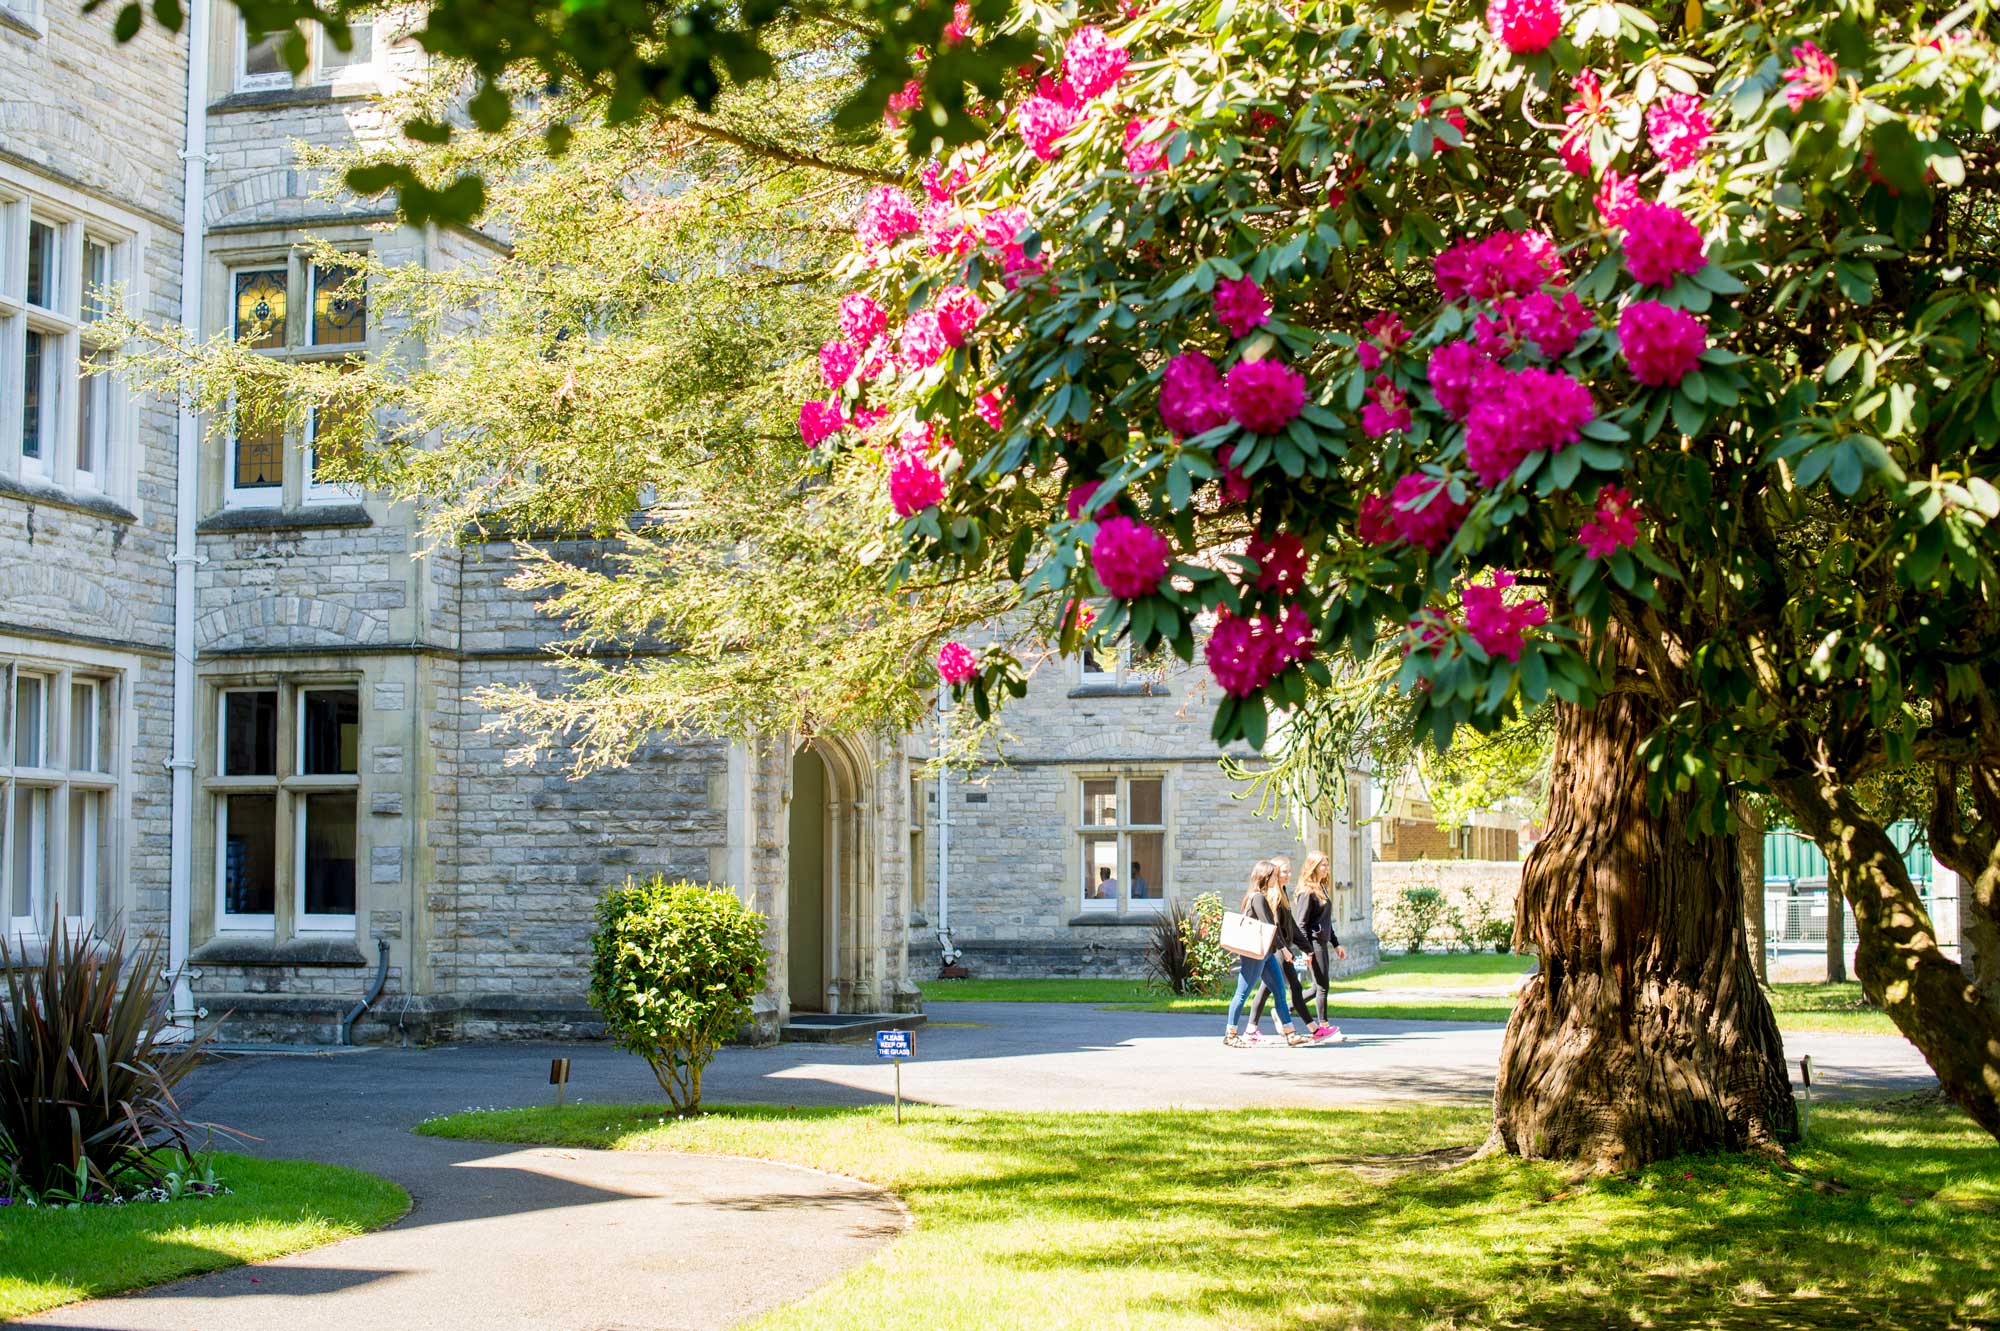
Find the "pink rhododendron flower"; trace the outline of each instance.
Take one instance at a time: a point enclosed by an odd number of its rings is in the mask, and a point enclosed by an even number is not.
[[[1175,128],[1174,122],[1155,118],[1142,118],[1129,121],[1123,135],[1124,162],[1126,170],[1136,175],[1145,175],[1166,166],[1169,143]]]
[[[1366,344],[1394,356],[1409,340],[1412,335],[1397,314],[1383,311],[1363,323],[1363,330],[1367,337]]]
[[[879,408],[858,408],[847,418],[846,425],[864,433],[882,422],[887,416],[886,410]]]
[[[1246,277],[1239,279],[1217,279],[1213,295],[1213,310],[1218,321],[1233,337],[1240,338],[1267,322],[1272,311],[1272,304],[1253,279]]]
[[[953,347],[962,346],[985,311],[985,305],[974,292],[962,286],[945,287],[936,298],[935,307],[940,329],[946,342]]]
[[[1394,522],[1389,495],[1377,493],[1364,496],[1359,506],[1355,529],[1363,542],[1372,545],[1390,545],[1401,539]]]
[[[1495,303],[1495,314],[1480,316],[1475,325],[1475,345],[1482,354],[1500,360],[1525,343],[1533,345],[1544,357],[1557,360],[1567,355],[1594,322],[1574,292],[1564,292],[1560,298],[1542,290],[1525,297],[1504,297]]]
[[[1636,181],[1614,169],[1606,172],[1594,199],[1595,207],[1604,225],[1613,228],[1620,227],[1632,208],[1641,202]]]
[[[1388,376],[1384,375],[1376,378],[1371,384],[1361,414],[1363,430],[1371,438],[1379,438],[1394,431],[1410,429],[1413,423],[1413,415],[1405,396]]]
[[[1675,386],[1693,369],[1708,346],[1704,322],[1689,313],[1658,302],[1644,301],[1631,304],[1621,313],[1618,328],[1621,351],[1636,381],[1655,386]]]
[[[1468,119],[1462,106],[1453,105],[1440,112],[1442,118],[1458,132],[1462,141],[1468,129]],[[1433,98],[1426,96],[1419,99],[1416,104],[1416,112],[1419,117],[1429,117]],[[1456,145],[1448,143],[1440,137],[1434,142],[1434,152],[1440,155],[1450,153]]]
[[[920,370],[937,362],[945,353],[949,344],[939,314],[932,310],[919,310],[909,316],[898,336],[898,359],[907,370]]]
[[[1484,379],[1466,420],[1466,459],[1485,485],[1502,483],[1526,457],[1537,451],[1556,451],[1579,439],[1582,426],[1595,417],[1595,403],[1586,387],[1566,373],[1535,368],[1499,372]]]
[[[819,353],[819,363],[823,378],[828,387],[837,391],[843,386],[859,364],[862,352],[851,343],[836,339],[823,344]]]
[[[1168,573],[1172,548],[1166,539],[1150,527],[1132,518],[1114,515],[1099,523],[1090,554],[1093,572],[1108,593],[1121,599],[1131,599],[1154,593]]]
[[[1037,94],[1023,100],[1017,111],[1017,123],[1021,139],[1041,161],[1052,161],[1061,156],[1057,141],[1074,128],[1081,118],[1081,105],[1053,96]]]
[[[958,258],[969,254],[977,240],[970,227],[968,215],[952,203],[933,200],[926,204],[921,215],[920,228],[928,250],[933,256]]]
[[[859,243],[864,251],[872,251],[883,246],[892,244],[903,236],[916,233],[919,229],[919,219],[914,205],[902,191],[893,187],[884,186],[870,193],[864,202],[857,232]]]
[[[923,87],[920,79],[913,78],[888,99],[884,117],[885,124],[893,126],[906,122],[909,114],[922,106],[924,98]]]
[[[1625,210],[1622,223],[1625,264],[1634,279],[1644,285],[1659,286],[1669,285],[1677,275],[1699,271],[1706,263],[1704,242],[1697,228],[1678,208],[1657,202],[1640,202]]]
[[[968,681],[978,673],[977,661],[972,652],[962,644],[954,641],[944,644],[937,653],[936,662],[939,675],[946,683],[956,685]]]
[[[972,25],[972,15],[969,0],[959,0],[954,6],[953,17],[943,30],[942,35],[943,44],[947,46],[955,45],[965,40]]]
[[[1103,485],[1102,481],[1093,480],[1083,482],[1073,487],[1066,493],[1065,504],[1067,515],[1073,521],[1086,517],[1085,510]],[[1108,517],[1116,514],[1116,502],[1115,497],[1102,504],[1096,512],[1090,515],[1094,518],[1100,516]]]
[[[1395,536],[1432,553],[1442,550],[1457,532],[1469,510],[1469,505],[1451,500],[1447,479],[1412,473],[1399,479],[1388,497],[1388,521]]]
[[[1162,377],[1159,404],[1162,419],[1170,430],[1183,437],[1201,434],[1224,424],[1229,418],[1222,377],[1212,360],[1200,352],[1186,352],[1169,360]]]
[[[1434,260],[1434,276],[1440,295],[1449,303],[1471,298],[1489,300],[1508,294],[1526,295],[1562,278],[1563,266],[1553,241],[1544,231],[1528,230],[1499,232],[1482,240],[1461,242],[1440,253]]]
[[[1559,0],[1488,0],[1487,21],[1492,34],[1513,54],[1530,54],[1546,50],[1561,32],[1565,10]]]
[[[988,389],[976,397],[974,405],[975,412],[986,425],[997,431],[1005,427],[1008,396],[1003,389]]]
[[[1301,540],[1291,533],[1280,533],[1267,542],[1261,537],[1253,537],[1247,547],[1247,556],[1258,564],[1259,570],[1254,584],[1257,589],[1275,591],[1284,597],[1294,597],[1303,592],[1309,557]]]
[[[1434,350],[1425,369],[1431,389],[1441,409],[1456,419],[1463,420],[1471,408],[1474,395],[1488,377],[1499,373],[1498,367],[1470,343],[1447,343]]]
[[[1309,614],[1298,604],[1286,606],[1275,619],[1268,616],[1239,616],[1221,609],[1204,649],[1204,656],[1217,683],[1230,697],[1248,697],[1280,674],[1291,663],[1311,659],[1314,634]]]
[[[1590,142],[1592,131],[1609,110],[1609,101],[1603,94],[1599,77],[1594,71],[1586,70],[1577,75],[1571,83],[1578,99],[1565,105],[1567,120],[1559,151],[1566,168],[1572,174],[1589,175],[1593,167]]]
[[[1447,614],[1436,610],[1426,610],[1418,617],[1407,621],[1409,639],[1405,646],[1405,656],[1414,651],[1439,652],[1448,646],[1457,628],[1456,622]],[[1429,688],[1429,680],[1419,680],[1419,688]]]
[[[1701,100],[1697,95],[1681,93],[1664,96],[1649,109],[1646,119],[1649,145],[1671,171],[1687,170],[1698,162],[1702,148],[1712,133],[1713,125],[1703,109]]]
[[[1085,25],[1075,30],[1065,45],[1063,60],[1063,76],[1080,100],[1088,100],[1110,90],[1125,73],[1129,59],[1126,50],[1112,41],[1101,27]]]
[[[1225,380],[1225,390],[1230,416],[1247,429],[1260,434],[1277,433],[1296,418],[1304,405],[1305,380],[1302,374],[1272,359],[1240,362],[1229,370]]]
[[[983,243],[988,247],[999,251],[1002,256],[1004,283],[1009,290],[1015,289],[1022,277],[1037,275],[1045,269],[1040,255],[1030,258],[1019,240],[1021,233],[1033,227],[1031,219],[1025,208],[1013,206],[995,210],[986,217],[983,227]]]
[[[1234,466],[1232,445],[1223,445],[1217,452],[1217,459],[1221,473],[1218,486],[1220,500],[1225,507],[1243,504],[1251,497],[1251,485],[1246,475]]]
[[[875,300],[863,293],[853,292],[843,296],[839,303],[839,324],[846,340],[858,347],[865,347],[887,329],[887,314]]]
[[[892,505],[899,516],[907,518],[941,502],[944,494],[944,483],[941,474],[923,454],[913,451],[903,451],[892,462],[888,477],[888,485]]]
[[[1507,572],[1495,571],[1491,585],[1467,586],[1463,595],[1465,627],[1474,640],[1490,657],[1518,662],[1524,646],[1524,634],[1527,629],[1546,623],[1549,612],[1539,599],[1530,599],[1508,604],[1504,591],[1515,584],[1515,578]]]
[[[1580,530],[1578,540],[1591,559],[1602,559],[1617,551],[1635,546],[1638,538],[1637,524],[1640,514],[1628,490],[1621,487],[1606,487],[1599,492],[1592,517],[1587,519]]]
[[[1262,136],[1279,127],[1283,122],[1278,115],[1265,108],[1255,108],[1249,112],[1246,122],[1250,134]]]
[[[941,434],[933,422],[925,421],[911,425],[902,432],[899,440],[903,452],[925,456],[953,447],[953,442],[949,436]]]
[[[1782,72],[1786,82],[1785,99],[1789,108],[1795,112],[1807,101],[1819,98],[1833,91],[1838,85],[1839,71],[1838,63],[1813,42],[1807,41],[1791,49],[1792,57],[1800,63]]]
[[[813,448],[839,431],[844,423],[838,402],[815,400],[807,400],[801,404],[799,412],[799,428],[804,445],[808,448]]]

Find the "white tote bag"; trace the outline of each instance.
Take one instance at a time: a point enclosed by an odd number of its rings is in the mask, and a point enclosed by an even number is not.
[[[1275,942],[1276,925],[1259,921],[1242,913],[1225,911],[1223,915],[1219,943],[1224,950],[1249,959],[1261,959],[1270,955]]]

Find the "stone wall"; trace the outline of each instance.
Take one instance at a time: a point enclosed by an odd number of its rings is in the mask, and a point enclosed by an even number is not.
[[[1409,887],[1426,886],[1441,888],[1450,902],[1467,912],[1469,899],[1475,898],[1486,903],[1497,919],[1512,921],[1524,865],[1517,861],[1432,860],[1407,862],[1378,861],[1373,865],[1375,930],[1385,940],[1394,938],[1393,914],[1402,895]],[[1448,940],[1442,936],[1432,939],[1433,948],[1447,945]],[[1401,943],[1385,942],[1385,951],[1399,950]]]

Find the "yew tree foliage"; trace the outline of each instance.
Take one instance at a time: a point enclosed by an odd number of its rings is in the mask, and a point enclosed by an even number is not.
[[[1694,830],[1724,831],[1737,792],[1768,790],[1825,843],[1868,821],[1855,784],[1912,764],[1930,765],[1945,790],[2000,790],[1992,520],[2000,514],[2000,301],[1995,202],[2000,66],[1985,4],[1567,5],[1545,0],[1422,6],[1170,2],[1078,15],[1028,8],[1043,61],[1014,87],[1004,132],[931,171],[919,221],[882,199],[866,215],[853,279],[890,311],[896,362],[842,383],[840,446],[883,455],[910,569],[1003,567],[1029,586],[1112,598],[1089,631],[1205,657],[1221,691],[1214,737],[1264,745],[1282,719],[1297,768],[1341,762],[1322,713],[1364,691],[1440,748],[1459,730],[1499,731],[1541,703],[1590,705],[1614,689],[1644,691],[1663,720],[1642,750],[1655,794],[1695,791]],[[1908,880],[1873,852],[1848,861],[1850,900],[1871,873],[1865,930],[1901,949],[1870,981],[1878,990],[1924,972],[1939,1002],[1958,1003]],[[1974,871],[1995,865],[1994,801],[1959,801],[1985,829],[1958,841]],[[2000,1084],[2000,1034],[1964,1045],[1970,1086]],[[927,320],[978,314],[957,345],[937,346]],[[977,698],[1014,669],[994,652],[967,686]],[[1976,919],[1992,916],[1995,871],[1967,901]]]

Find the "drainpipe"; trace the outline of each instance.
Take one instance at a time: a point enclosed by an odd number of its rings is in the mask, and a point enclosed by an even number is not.
[[[339,1027],[337,1043],[342,1046],[352,1046],[352,1026],[379,998],[385,987],[389,961],[389,946],[386,939],[379,936],[375,940],[378,946],[378,970],[369,990],[342,1018]]]
[[[191,1035],[197,1017],[187,973],[191,930],[195,715],[194,633],[196,598],[195,567],[200,562],[195,531],[201,432],[189,385],[181,386],[176,449],[176,514],[173,565],[174,589],[169,920],[169,971],[174,976],[171,1019],[177,1029]],[[203,324],[206,101],[209,72],[210,0],[191,0],[187,32],[189,45],[184,161],[181,272],[183,326],[198,338]]]
[[[938,758],[940,763],[937,779],[938,807],[938,883],[939,887],[937,931],[941,949],[941,970],[954,964],[959,954],[952,941],[949,916],[949,880],[950,814],[948,765],[944,762],[948,756],[951,704],[949,686],[940,683],[938,708],[939,722]]]

